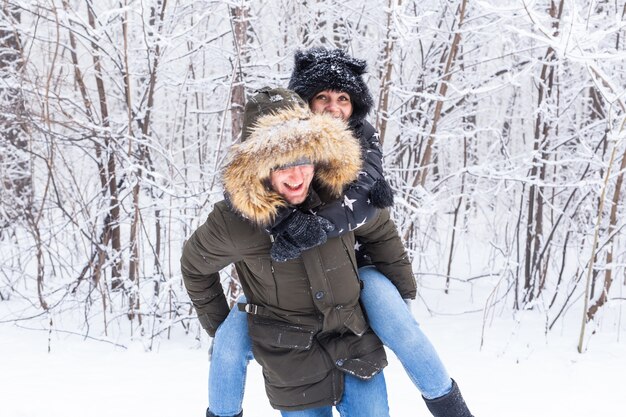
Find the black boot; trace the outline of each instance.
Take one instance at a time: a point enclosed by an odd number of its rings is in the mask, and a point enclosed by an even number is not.
[[[207,408],[206,415],[206,417],[219,417],[214,414]],[[243,416],[243,412],[242,410],[239,414],[231,416],[234,417],[241,417]]]
[[[455,381],[452,380],[453,385],[451,390],[449,393],[434,399],[424,399],[429,410],[434,417],[473,417],[467,406]]]

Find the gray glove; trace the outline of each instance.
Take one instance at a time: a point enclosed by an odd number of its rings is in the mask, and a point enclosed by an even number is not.
[[[334,225],[329,221],[322,217],[310,214],[306,214],[296,210],[284,220],[276,227],[272,231],[275,236],[274,242],[270,252],[271,258],[275,261],[282,262],[299,257],[302,251],[325,243],[327,239],[327,233],[334,230]]]

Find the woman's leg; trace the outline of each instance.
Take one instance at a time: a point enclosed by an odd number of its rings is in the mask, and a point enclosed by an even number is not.
[[[246,313],[240,311],[235,306],[230,312],[226,319],[218,328],[213,343],[209,374],[209,410],[216,416],[237,416],[242,410],[242,406],[247,367],[249,361],[252,357],[251,343],[248,334]],[[245,298],[237,301],[245,302]]]
[[[438,398],[448,393],[452,388],[452,381],[433,346],[420,328],[418,324],[394,285],[374,267],[359,268],[359,275],[364,284],[361,294],[361,301],[367,315],[369,324],[385,345],[393,351],[403,365],[410,378],[426,399]]]
[[[344,392],[341,400],[336,407],[339,412],[341,417],[382,417],[389,416],[389,411],[387,391],[383,371],[368,380],[363,380],[345,373],[344,380]]]

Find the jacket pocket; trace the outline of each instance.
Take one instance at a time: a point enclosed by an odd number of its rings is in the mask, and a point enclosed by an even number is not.
[[[254,317],[249,322],[249,334],[252,341],[254,357],[262,367],[264,376],[267,384],[273,387],[297,387],[316,383],[326,378],[333,367],[333,365],[314,338],[315,333],[312,329],[284,323],[264,318]]]
[[[263,318],[253,317],[252,324],[249,329],[249,333],[252,340],[272,347],[296,349],[307,350],[311,348],[313,341],[314,331],[305,327],[285,323]]]

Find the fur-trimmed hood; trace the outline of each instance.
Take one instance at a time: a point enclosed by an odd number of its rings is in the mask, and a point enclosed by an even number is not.
[[[307,109],[296,106],[283,109],[278,112],[260,117],[251,129],[251,134],[245,142],[232,146],[222,170],[222,180],[225,191],[232,207],[243,216],[255,223],[264,226],[272,222],[279,208],[289,204],[269,185],[270,174],[273,168],[286,165],[302,159],[309,159],[315,166],[315,181],[334,196],[340,196],[345,186],[356,179],[362,166],[360,145],[344,122],[329,115],[314,115]]]

